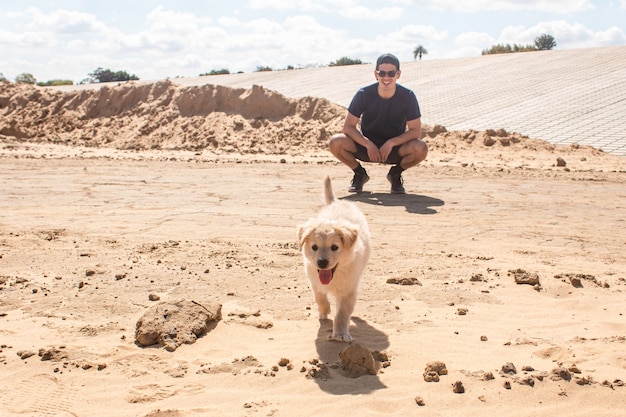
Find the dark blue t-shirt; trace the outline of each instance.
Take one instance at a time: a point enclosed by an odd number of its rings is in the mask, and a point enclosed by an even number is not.
[[[386,99],[381,98],[378,93],[378,82],[358,90],[348,108],[349,112],[356,117],[361,118],[361,133],[379,147],[389,139],[398,136],[406,131],[406,123],[421,117],[418,101],[413,91],[396,83],[396,91],[393,97]]]

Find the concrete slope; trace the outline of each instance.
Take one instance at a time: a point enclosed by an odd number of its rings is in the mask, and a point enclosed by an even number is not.
[[[413,89],[417,95],[425,123],[445,125],[449,130],[501,128],[558,144],[576,143],[593,146],[615,154],[626,155],[626,45],[601,48],[504,54],[455,59],[429,60],[402,63],[401,83]],[[195,85],[208,83],[247,88],[257,84],[291,97],[315,96],[326,98],[347,107],[353,95],[358,88],[374,81],[372,64],[352,66],[261,72],[190,78],[178,78],[173,81],[182,85]]]

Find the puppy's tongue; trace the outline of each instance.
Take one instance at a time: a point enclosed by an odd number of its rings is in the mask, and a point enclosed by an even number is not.
[[[318,270],[318,275],[320,282],[324,285],[328,285],[331,281],[333,277],[333,273],[332,269],[327,269],[323,270]]]

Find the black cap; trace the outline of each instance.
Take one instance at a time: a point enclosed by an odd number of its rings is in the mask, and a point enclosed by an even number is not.
[[[400,64],[398,59],[395,55],[388,53],[382,54],[384,55],[379,56],[376,62],[376,69],[379,69],[378,68],[381,64],[386,63],[395,65],[397,70],[401,69],[400,68]]]

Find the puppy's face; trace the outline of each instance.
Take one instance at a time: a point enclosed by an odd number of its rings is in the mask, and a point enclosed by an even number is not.
[[[317,223],[314,221],[309,221],[300,227],[298,234],[300,248],[306,258],[317,268],[318,276],[320,283],[327,286],[332,280],[335,272],[337,268],[350,252],[358,236],[358,229],[347,224],[343,224],[339,222],[331,222]]]

